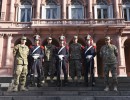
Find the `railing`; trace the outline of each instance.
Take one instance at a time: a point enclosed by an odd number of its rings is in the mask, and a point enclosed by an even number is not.
[[[23,27],[27,28],[30,28],[31,27],[31,23],[33,22],[15,22],[12,24],[16,27],[20,27],[25,28]]]
[[[0,28],[30,28],[31,26],[31,22],[19,22],[5,21],[0,21]]]
[[[130,21],[124,21],[124,22],[126,26],[130,26]]]
[[[95,25],[101,26],[99,25],[103,26],[105,25],[112,26],[120,26],[124,25],[126,26],[130,26],[130,22],[125,22],[124,19],[79,19],[81,20],[75,19],[58,19],[54,20],[56,19],[51,20],[45,19],[47,20],[39,19],[32,19],[32,22],[18,22],[4,21],[0,21],[0,28],[32,28],[30,27],[34,28],[33,27],[45,26],[49,27],[47,26],[53,26],[51,27],[56,26],[97,26]]]
[[[73,26],[78,25],[82,25],[80,26],[85,25],[123,25],[124,23],[124,19],[79,19],[81,20],[77,19],[54,19],[52,20],[48,19],[50,20],[46,19],[47,20],[39,19],[32,19],[32,26],[38,26],[51,25],[55,25],[53,26],[58,25],[72,25]]]

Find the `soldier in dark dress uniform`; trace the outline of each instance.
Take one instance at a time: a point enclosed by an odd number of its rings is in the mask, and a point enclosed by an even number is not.
[[[41,83],[42,71],[42,63],[44,55],[44,49],[43,51],[44,47],[40,45],[40,36],[39,35],[35,35],[34,38],[35,44],[30,47],[30,52],[29,53],[30,55],[33,59],[31,70],[31,77],[32,85],[35,85],[35,75],[36,73],[35,72],[37,71],[37,87],[41,87]]]
[[[68,58],[69,55],[67,47],[65,45],[65,37],[64,36],[60,36],[59,40],[60,44],[60,47],[57,47],[56,52],[56,61],[57,65],[56,63],[57,67],[56,65],[57,73],[57,82],[58,84],[56,85],[61,86],[61,79],[60,81],[61,70],[63,70],[64,76],[64,82],[66,85],[68,78],[67,66]]]
[[[92,82],[92,86],[96,85],[95,84],[94,71],[94,58],[96,54],[95,48],[96,49],[94,45],[93,47],[92,39],[90,35],[87,35],[85,38],[87,44],[86,45],[84,49],[84,54],[85,68],[84,79],[87,87],[88,85],[88,75],[90,72],[90,81]]]

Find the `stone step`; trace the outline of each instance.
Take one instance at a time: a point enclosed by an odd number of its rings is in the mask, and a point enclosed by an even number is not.
[[[32,91],[24,92],[21,91],[17,92],[4,92],[0,93],[0,97],[3,96],[130,96],[130,91],[117,91],[119,92],[111,91],[106,92],[102,91]]]
[[[94,96],[96,97],[90,96],[23,96],[25,97],[21,96],[5,96],[3,97],[4,96],[0,97],[0,100],[130,100],[130,96]]]
[[[13,78],[14,77],[0,77],[0,83],[10,83]],[[130,77],[118,77],[119,84],[120,83],[130,83]],[[104,78],[102,77],[97,77],[95,79],[97,84],[98,83],[103,83],[104,82]],[[71,79],[70,76],[68,80],[71,82],[73,81]],[[83,78],[82,77],[81,82],[84,82]],[[110,78],[110,81],[112,81],[112,78]],[[54,79],[56,82],[56,77]],[[49,81],[49,80],[48,79],[48,81]]]

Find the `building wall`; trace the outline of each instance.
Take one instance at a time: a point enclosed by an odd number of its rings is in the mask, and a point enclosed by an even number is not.
[[[101,58],[99,56],[99,52],[102,45],[104,45],[104,36],[108,35],[112,37],[112,43],[116,45],[117,46],[119,51],[118,62],[118,74],[120,77],[125,76],[129,76],[130,74],[130,67],[129,60],[128,60],[130,56],[130,49],[128,48],[130,44],[130,38],[129,40],[130,34],[129,35],[130,30],[129,25],[130,16],[128,15],[124,17],[124,11],[126,11],[121,8],[128,8],[129,11],[129,9],[130,3],[125,0],[52,0],[52,2],[47,4],[46,0],[2,0],[0,19],[0,44],[1,42],[0,49],[0,76],[11,76],[13,73],[14,64],[14,60],[12,52],[14,45],[15,45],[20,42],[20,37],[23,35],[27,36],[28,39],[27,44],[28,46],[32,44],[33,44],[33,35],[35,34],[39,34],[42,38],[41,42],[43,45],[46,43],[46,39],[49,35],[53,37],[54,44],[58,46],[58,37],[61,35],[65,35],[67,40],[67,44],[69,44],[72,40],[73,35],[78,35],[79,37],[79,42],[83,45],[85,45],[85,41],[84,38],[88,33],[92,36],[97,47],[97,55],[95,58],[95,76],[103,76],[103,67]],[[49,13],[51,17],[47,16],[47,10],[45,10],[51,8],[49,7],[57,7],[57,12],[55,16],[57,16],[55,20],[53,14],[55,14],[53,10],[52,12],[54,13]],[[21,9],[27,8],[25,7],[30,8],[31,13],[28,13],[28,10],[25,11],[27,16],[31,15],[31,17],[26,17],[22,20],[22,16],[24,16]],[[79,10],[75,10],[76,12],[77,13],[72,14],[73,10],[71,10],[79,7]],[[48,6],[48,4],[52,4],[54,6]],[[128,12],[127,9],[126,12]],[[104,9],[106,10],[101,10]],[[79,11],[81,10],[82,12]]]

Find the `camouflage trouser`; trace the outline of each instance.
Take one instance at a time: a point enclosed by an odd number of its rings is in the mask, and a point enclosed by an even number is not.
[[[79,60],[70,60],[69,67],[69,72],[72,79],[77,75],[78,78],[82,77],[81,76],[81,61]]]
[[[44,64],[44,76],[46,79],[49,74],[51,78],[54,78],[54,74],[56,70],[54,62],[50,61],[45,61]]]
[[[17,65],[15,70],[14,79],[14,85],[16,86],[20,84],[20,85],[25,86],[26,81],[27,69],[27,65]],[[19,84],[19,82],[20,82],[20,83]]]
[[[108,85],[109,85],[109,72],[110,70],[112,75],[113,81],[113,85],[117,85],[118,84],[117,77],[117,64],[105,64],[104,69],[104,76],[105,84]]]

